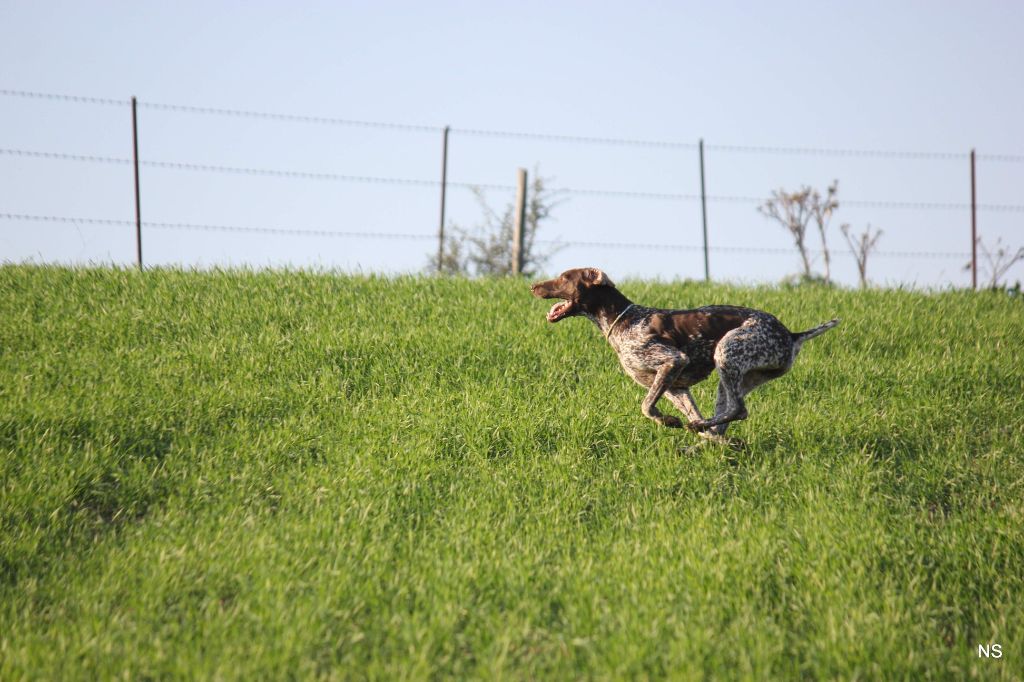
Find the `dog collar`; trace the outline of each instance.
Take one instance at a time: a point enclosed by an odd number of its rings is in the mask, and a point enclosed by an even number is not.
[[[627,312],[631,309],[635,307],[635,304],[630,304],[617,316],[611,325],[606,333],[606,340],[610,340],[610,335],[618,323]]]

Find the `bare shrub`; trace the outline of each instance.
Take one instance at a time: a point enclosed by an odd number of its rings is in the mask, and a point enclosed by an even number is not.
[[[840,229],[846,240],[852,254],[856,261],[858,270],[860,287],[867,288],[867,279],[866,275],[868,259],[883,231],[879,229],[872,234],[872,229],[870,223],[863,232],[858,235],[851,235],[851,225],[843,224]]]

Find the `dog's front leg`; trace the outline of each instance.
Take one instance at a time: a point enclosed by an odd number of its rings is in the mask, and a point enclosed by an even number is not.
[[[674,389],[670,387],[665,390],[665,395],[672,403],[681,412],[687,416],[689,422],[703,421],[703,417],[689,390],[685,388],[681,389]]]
[[[684,354],[679,353],[666,361],[659,368],[651,385],[648,393],[642,403],[642,413],[654,421],[664,426],[678,428],[683,426],[682,421],[674,416],[662,414],[655,404],[673,383],[685,366],[687,359]]]
[[[687,416],[690,425],[704,421],[703,417],[691,394],[688,389],[678,389],[668,388],[664,395],[683,413]],[[722,443],[729,442],[720,434],[724,431],[724,427],[720,426],[712,430],[698,431],[697,434],[706,440]]]

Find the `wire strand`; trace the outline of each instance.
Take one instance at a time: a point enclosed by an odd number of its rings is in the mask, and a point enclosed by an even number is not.
[[[589,248],[687,251],[702,252],[704,246],[696,245],[618,242],[584,241],[535,240],[539,244],[544,244],[557,247],[562,246],[571,246]],[[794,255],[794,248],[734,246],[709,246],[709,251],[728,253],[763,255]],[[970,258],[970,253],[952,252],[877,251],[873,251],[871,255],[902,258],[916,257],[933,258]],[[825,252],[820,249],[807,249],[810,255],[821,255]],[[837,251],[834,255],[851,255],[846,251]]]
[[[137,106],[154,110],[183,113],[213,115],[314,124],[396,130],[414,132],[443,132],[443,126],[372,121],[308,115],[279,113],[164,103],[140,101]]]
[[[149,228],[172,230],[232,232],[268,234],[349,238],[404,239],[419,239],[434,240],[437,236],[428,234],[346,231],[300,228],[263,227],[169,222],[142,221],[142,227]],[[135,226],[135,221],[124,219],[106,219],[9,213],[0,213],[0,219],[18,221],[112,226]]]
[[[344,238],[435,240],[438,235],[419,233],[399,233],[356,231],[343,231],[320,229],[201,224],[194,223],[142,221],[142,227],[154,229],[245,233]],[[703,251],[703,246],[673,243],[660,243],[560,240],[535,240],[537,244],[565,247],[650,250],[665,251]],[[109,219],[10,213],[0,213],[0,220],[112,226],[134,226],[136,222],[126,219]],[[793,249],[773,247],[727,246],[710,246],[709,251],[763,255],[793,255]],[[884,257],[912,258],[968,258],[970,254],[955,252],[878,251],[873,254]],[[811,249],[810,253],[820,255],[823,251]],[[838,256],[847,253],[844,251],[837,251]]]
[[[141,108],[169,112],[246,118],[298,123],[436,133],[444,131],[446,127],[437,125],[387,122],[323,116],[157,102],[138,100],[137,105]],[[777,155],[852,157],[915,160],[935,160],[964,161],[970,153],[952,152],[758,145],[719,144],[705,144],[706,150],[734,153]],[[528,139],[571,143],[649,148],[696,150],[700,145],[690,142],[607,136],[592,136],[465,127],[451,127],[449,131],[469,136],[511,139]],[[0,88],[0,96],[77,103],[122,106],[130,104],[131,100]],[[1024,163],[1024,154],[975,154],[978,160],[1011,163]]]
[[[677,149],[696,150],[699,144],[677,141],[651,140],[595,136],[585,136],[562,134],[468,128],[452,127],[451,132],[470,136],[515,139],[527,139],[559,142],[617,146],[624,146],[648,148]]]
[[[770,146],[717,144],[707,144],[706,149],[720,152],[781,155],[829,156],[921,160],[952,160],[961,161],[969,158],[969,153],[865,149]]]
[[[49,93],[20,90],[5,89],[0,89],[0,95],[10,97],[79,103],[122,106],[130,105],[131,99],[126,100],[107,98]]]
[[[199,172],[312,180],[428,187],[440,187],[441,180],[352,175],[327,172],[299,171],[152,160],[139,160],[143,167]],[[676,201],[700,201],[700,195],[691,194],[565,187],[551,189],[555,192],[578,196],[648,199]],[[962,211],[971,209],[971,204],[911,201],[862,200],[850,199],[841,201],[841,206],[905,210],[931,210]],[[0,148],[0,155],[106,164],[127,165],[134,162],[128,158],[7,148]],[[449,187],[475,190],[513,191],[516,187],[509,185],[455,181],[447,181]],[[714,203],[742,203],[756,205],[764,203],[765,197],[718,195],[708,195],[707,200]],[[1000,204],[977,204],[978,210],[998,212],[1024,212],[1024,205]]]

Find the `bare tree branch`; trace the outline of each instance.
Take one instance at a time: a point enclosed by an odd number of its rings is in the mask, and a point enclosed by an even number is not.
[[[811,216],[809,201],[812,190],[804,185],[800,190],[790,193],[783,189],[773,190],[771,198],[757,208],[765,216],[778,222],[789,231],[793,238],[801,258],[804,270],[804,276],[809,279],[813,277],[810,260],[806,243],[806,232]]]
[[[825,267],[825,283],[831,283],[830,260],[830,252],[828,248],[826,232],[833,214],[839,206],[837,198],[838,180],[834,181],[827,189],[824,199],[816,189],[810,193],[810,212],[817,226],[822,245]]]
[[[867,285],[866,271],[869,255],[874,249],[883,230],[877,230],[872,236],[870,223],[864,232],[855,237],[851,236],[850,224],[843,224],[840,229],[846,240],[851,252],[855,258],[858,269],[860,285],[864,289]]]
[[[1001,238],[997,238],[994,250],[990,250],[984,243],[981,237],[978,237],[977,243],[986,261],[989,278],[988,289],[1001,289],[1003,279],[1006,274],[1017,262],[1024,261],[1024,247],[1019,247],[1015,253],[1009,248],[1003,245]],[[969,270],[972,263],[967,263],[964,269]]]

